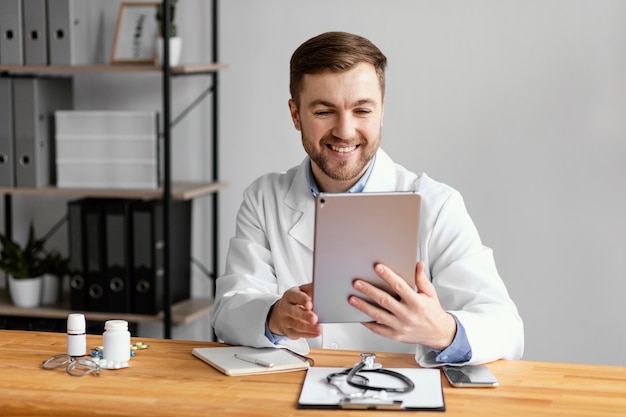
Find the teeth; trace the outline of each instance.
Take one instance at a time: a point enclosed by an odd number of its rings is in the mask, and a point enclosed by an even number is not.
[[[330,147],[333,151],[341,153],[346,153],[354,151],[356,149],[356,145],[349,147],[339,147],[332,145],[330,145]]]

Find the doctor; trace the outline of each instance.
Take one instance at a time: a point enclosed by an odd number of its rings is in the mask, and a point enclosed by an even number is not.
[[[289,108],[295,128],[300,131],[303,147],[308,155],[301,164],[283,173],[272,173],[262,176],[246,189],[237,218],[236,232],[230,243],[224,275],[217,279],[216,302],[211,319],[216,335],[226,343],[258,347],[280,345],[304,354],[312,347],[412,353],[422,366],[434,366],[446,363],[484,363],[502,358],[519,359],[523,352],[523,323],[496,269],[491,249],[484,246],[458,192],[424,174],[417,175],[394,163],[380,147],[384,111],[386,58],[376,46],[363,37],[341,32],[328,32],[308,40],[295,51],[291,59]],[[363,281],[355,280],[354,289],[387,308],[381,309],[354,295],[347,302],[371,317],[372,321],[364,323],[320,324],[312,308],[311,291],[314,218],[314,198],[320,192],[418,191],[422,197],[419,244],[415,272],[416,292],[389,268],[381,264],[375,265],[375,272],[398,292],[399,300]]]

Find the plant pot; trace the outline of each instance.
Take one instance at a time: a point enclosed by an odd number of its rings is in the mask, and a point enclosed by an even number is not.
[[[178,37],[172,37],[169,41],[169,59],[170,67],[173,67],[179,64],[180,59],[182,50],[182,38]],[[158,36],[156,44],[157,61],[159,66],[163,66],[163,38]]]
[[[61,280],[58,276],[50,274],[45,274],[42,278],[42,288],[41,305],[45,306],[58,304],[60,299],[61,289]]]
[[[21,278],[17,279],[9,275],[9,290],[12,302],[18,307],[27,308],[32,308],[40,306],[43,284],[43,277],[25,278]]]

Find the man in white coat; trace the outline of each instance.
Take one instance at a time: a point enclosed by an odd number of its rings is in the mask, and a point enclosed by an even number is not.
[[[386,57],[368,39],[342,32],[328,32],[306,41],[292,54],[289,109],[295,128],[300,131],[304,148],[308,155],[302,163],[286,172],[263,175],[247,188],[237,218],[236,233],[230,242],[225,273],[217,279],[216,301],[211,319],[216,335],[226,343],[259,347],[280,345],[304,354],[311,347],[414,353],[417,361],[425,367],[451,363],[484,363],[502,358],[519,359],[524,351],[523,323],[497,271],[491,250],[483,245],[459,193],[451,187],[435,181],[425,174],[417,175],[394,163],[380,147],[384,110]],[[385,265],[377,264],[374,272],[398,292],[399,300],[358,278],[352,286],[365,297],[351,296],[347,302],[373,319],[364,323],[320,324],[312,308],[311,292],[315,196],[321,192],[342,192],[418,191],[422,197],[418,253],[416,257],[415,280],[416,291]],[[369,297],[385,309],[365,301]]]

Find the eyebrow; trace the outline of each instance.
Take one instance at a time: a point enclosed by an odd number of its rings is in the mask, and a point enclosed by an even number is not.
[[[311,108],[320,105],[327,107],[336,107],[336,105],[330,102],[320,99],[311,102],[308,107]],[[367,99],[362,99],[358,100],[351,105],[352,107],[356,107],[361,106],[367,104],[376,104],[375,100],[365,98]]]

